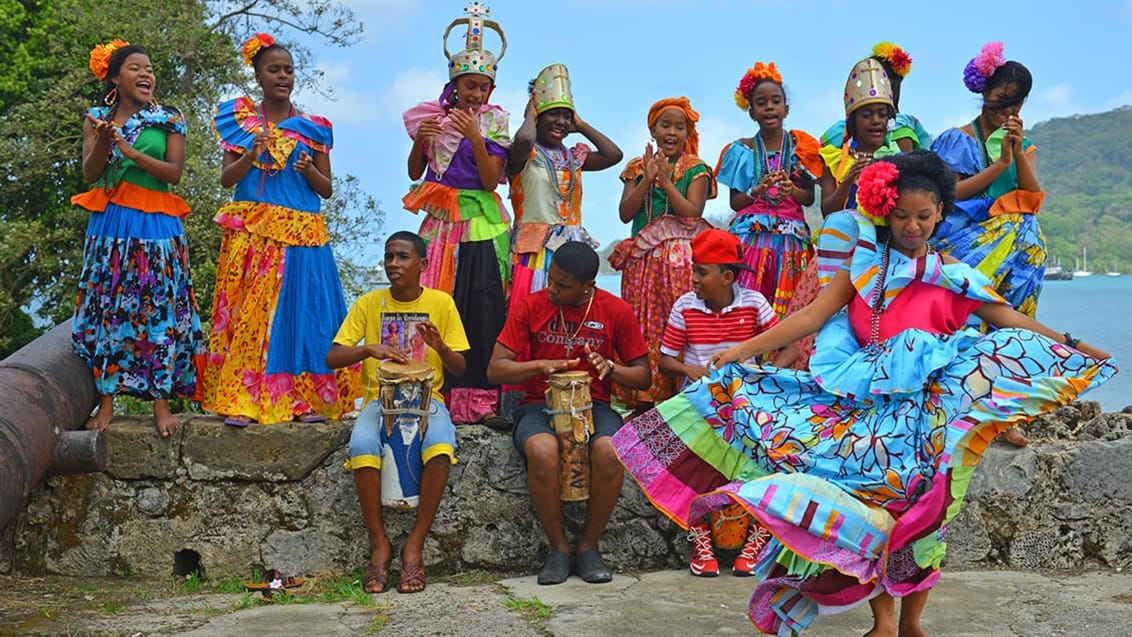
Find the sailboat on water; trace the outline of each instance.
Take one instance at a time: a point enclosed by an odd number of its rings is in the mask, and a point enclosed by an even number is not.
[[[1112,268],[1104,274],[1109,277],[1118,277],[1122,274],[1117,268],[1114,261]]]
[[[1082,260],[1078,262],[1078,269],[1073,272],[1073,277],[1087,277],[1092,275],[1092,272],[1088,271],[1087,256],[1087,248],[1082,246]]]

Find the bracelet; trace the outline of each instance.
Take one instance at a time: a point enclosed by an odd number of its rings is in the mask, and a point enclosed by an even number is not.
[[[609,367],[609,375],[611,376],[614,372],[615,365],[612,359],[606,359],[605,362]]]
[[[1064,332],[1063,335],[1065,339],[1064,344],[1072,348],[1077,349],[1080,343],[1080,340],[1073,337],[1070,332]]]

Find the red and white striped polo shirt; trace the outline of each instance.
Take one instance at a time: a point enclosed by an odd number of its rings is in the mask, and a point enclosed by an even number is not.
[[[681,354],[686,365],[706,366],[711,356],[715,353],[742,342],[774,326],[778,321],[771,305],[760,292],[743,288],[735,284],[733,288],[734,301],[719,312],[713,312],[692,292],[684,294],[674,303],[665,330],[660,349],[661,353],[678,358]]]

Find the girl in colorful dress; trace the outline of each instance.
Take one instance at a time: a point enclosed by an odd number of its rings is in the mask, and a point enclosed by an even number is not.
[[[198,368],[205,350],[189,266],[189,252],[181,219],[190,212],[185,201],[169,191],[169,185],[180,182],[185,162],[185,121],[178,109],[158,105],[154,97],[156,79],[150,58],[143,48],[117,39],[91,50],[90,69],[104,84],[103,105],[93,107],[86,113],[83,131],[83,176],[94,188],[70,200],[90,212],[72,332],[73,348],[92,370],[99,399],[98,412],[85,423],[88,430],[106,430],[113,416],[115,395],[129,395],[154,402],[154,423],[159,434],[166,438],[180,426],[169,405],[169,398],[193,397],[198,392]]]
[[[1020,420],[1056,410],[1117,373],[1107,354],[1011,309],[977,270],[929,249],[928,240],[954,202],[954,178],[942,161],[928,150],[876,161],[859,176],[858,211],[839,212],[828,218],[818,243],[836,274],[814,303],[759,335],[712,357],[713,373],[650,412],[626,424],[611,440],[620,458],[656,507],[685,527],[707,512],[738,502],[774,535],[760,553],[749,616],[763,633],[795,635],[822,613],[836,612],[868,600],[874,613],[874,635],[921,635],[920,616],[945,556],[944,527],[957,513],[978,460],[996,433]],[[820,327],[819,346],[811,363],[813,373],[746,366],[732,363],[788,344]],[[986,336],[963,326],[972,314],[1000,328]],[[898,620],[893,597],[904,598]]]
[[[715,172],[720,184],[730,187],[730,206],[737,213],[728,228],[745,243],[745,263],[751,270],[739,273],[739,286],[758,291],[770,301],[779,318],[785,315],[797,282],[811,257],[811,232],[806,223],[803,207],[814,203],[814,184],[822,172],[817,140],[801,130],[786,130],[783,126],[789,107],[782,79],[774,63],[757,63],[745,73],[735,92],[735,102],[758,124],[759,130],[753,137],[737,139],[722,150]]]
[[[901,152],[910,152],[915,149],[930,147],[931,137],[918,119],[899,110],[902,81],[911,71],[912,59],[906,51],[891,42],[881,42],[874,46],[871,57],[880,63],[888,76],[892,90],[893,105],[896,113],[886,141],[895,143]],[[831,125],[821,137],[822,144],[840,148],[843,144],[846,122],[843,118]]]
[[[964,73],[964,82],[969,90],[982,95],[983,105],[979,117],[964,126],[947,130],[932,145],[932,150],[939,154],[957,176],[957,212],[941,227],[936,239],[936,248],[978,269],[992,279],[995,289],[1020,312],[1034,317],[1043,276],[1047,248],[1036,217],[1044,196],[1038,181],[1033,145],[1025,136],[1020,111],[1032,87],[1032,78],[1028,69],[1018,62],[1004,60],[1002,42],[992,42],[983,47],[979,55],[970,61]]]
[[[486,369],[496,338],[503,325],[506,311],[505,289],[510,271],[510,218],[496,189],[505,179],[504,167],[510,144],[507,111],[487,102],[495,86],[497,63],[506,52],[506,41],[498,24],[484,18],[490,11],[475,1],[466,10],[470,17],[452,21],[444,37],[458,24],[467,24],[466,49],[452,56],[444,49],[449,62],[449,79],[438,100],[422,102],[402,115],[413,144],[408,160],[409,179],[422,179],[402,200],[406,210],[426,213],[418,233],[428,242],[428,266],[421,279],[421,284],[452,295],[466,330],[471,349],[466,353],[467,367],[463,376],[449,380],[450,394],[448,403],[454,423],[480,422],[496,428],[503,426],[499,414],[499,388],[486,382]],[[498,57],[482,47],[484,27],[496,29],[503,43]]]
[[[676,391],[673,379],[659,372],[659,349],[669,313],[675,300],[692,289],[692,239],[711,225],[702,217],[706,200],[716,196],[715,180],[710,167],[698,155],[698,133],[695,126],[700,117],[686,97],[663,99],[653,104],[648,113],[647,124],[658,149],[654,152],[651,142],[646,145],[644,155],[630,161],[620,176],[624,186],[619,209],[622,222],[631,223],[631,236],[618,244],[609,257],[610,264],[621,273],[621,295],[632,307],[649,347],[650,389],[632,390],[614,385],[614,397],[630,410],[646,409],[657,401],[670,397]]]
[[[871,57],[857,62],[848,76],[843,97],[846,117],[844,126],[847,133],[840,146],[822,145],[820,152],[824,165],[821,177],[821,210],[824,217],[833,212],[856,207],[856,184],[861,171],[875,158],[891,156],[902,151],[888,135],[888,128],[895,112],[895,104],[889,76],[880,62]],[[801,276],[787,314],[791,314],[810,304],[818,295],[823,277],[827,279],[833,274],[819,272],[819,259],[813,259]],[[808,335],[796,344],[797,355],[793,367],[800,370],[808,369],[810,357],[814,348],[814,336]]]
[[[212,123],[225,153],[220,182],[225,188],[236,187],[232,202],[221,207],[214,219],[224,230],[218,261],[204,407],[224,416],[226,424],[241,427],[253,421],[265,424],[291,421],[318,422],[350,412],[361,393],[358,367],[334,370],[325,365],[325,355],[347,310],[320,202],[333,194],[329,153],[333,143],[331,122],[322,117],[297,111],[291,101],[295,73],[291,53],[262,32],[247,41],[241,50],[245,63],[253,67],[264,98],[259,104],[245,96],[217,105]]]
[[[511,176],[510,194],[515,216],[515,226],[512,243],[512,269],[509,307],[515,307],[522,298],[546,286],[546,276],[554,249],[566,241],[582,241],[596,248],[597,244],[581,225],[582,172],[602,170],[621,162],[622,152],[615,143],[580,117],[575,110],[567,67],[562,64],[553,64],[543,69],[529,85],[530,98],[523,123],[517,131],[509,154],[508,172]],[[596,146],[596,151],[582,142],[568,148],[562,143],[565,136],[576,130]]]

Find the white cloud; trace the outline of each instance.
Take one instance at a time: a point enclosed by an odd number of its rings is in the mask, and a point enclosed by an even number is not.
[[[304,100],[305,106],[313,112],[328,118],[337,125],[365,126],[382,113],[378,98],[372,91],[355,89],[359,85],[355,80],[351,61],[347,59],[336,63],[321,62],[317,68],[323,75],[323,84],[334,88],[330,97],[315,94]]]
[[[1071,85],[1064,83],[1060,83],[1052,86],[1042,92],[1040,99],[1045,103],[1054,108],[1066,106],[1070,101],[1073,95],[1073,89]]]

